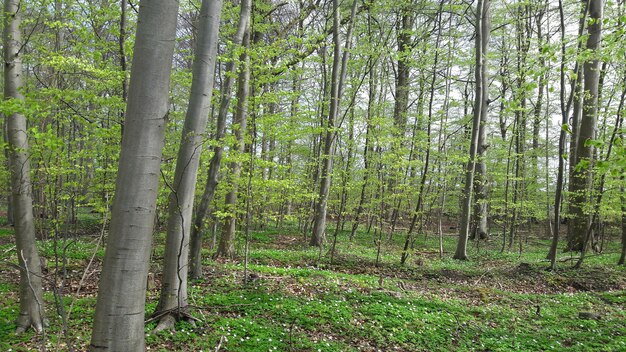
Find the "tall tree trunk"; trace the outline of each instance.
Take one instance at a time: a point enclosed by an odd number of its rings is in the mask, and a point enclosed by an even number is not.
[[[161,316],[157,331],[173,327],[174,321],[183,317],[187,303],[187,281],[189,245],[196,182],[203,137],[207,124],[211,106],[217,50],[217,45],[222,3],[222,0],[203,0],[200,11],[198,38],[192,70],[192,82],[186,116],[177,158],[175,173],[169,200],[167,233],[160,298],[156,311],[156,315],[169,310],[173,312]]]
[[[435,47],[435,54],[433,63],[428,105],[428,113],[426,133],[426,148],[423,167],[419,186],[418,197],[410,225],[405,238],[405,242],[401,256],[401,264],[404,265],[409,255],[409,248],[412,247],[412,234],[418,219],[420,230],[423,225],[423,204],[425,193],[425,188],[430,165],[431,145],[431,136],[434,100],[435,96],[437,72],[439,61],[439,54],[440,42],[442,34],[442,28],[441,23],[443,14],[442,13],[443,2],[441,3],[438,11],[436,23],[437,27],[437,33]],[[413,146],[410,154],[413,155]],[[409,161],[410,163],[412,158],[410,155]],[[420,91],[420,96],[423,94]]]
[[[220,104],[217,118],[216,127],[215,140],[219,142],[213,147],[213,155],[210,162],[205,188],[196,212],[193,226],[191,230],[190,267],[190,277],[193,279],[198,279],[202,277],[201,251],[204,222],[215,193],[218,182],[218,178],[223,152],[223,139],[225,134],[227,117],[235,78],[236,62],[234,58],[236,48],[242,43],[251,13],[251,0],[242,0],[240,7],[240,16],[236,32],[234,33],[232,41],[233,45],[233,59],[227,62],[224,75],[225,79],[221,91]]]
[[[12,191],[12,181],[9,179],[8,185],[9,189],[7,196],[7,222],[10,226],[14,226],[13,198]],[[4,115],[3,124],[3,141],[8,145],[9,140],[8,133],[8,118]],[[5,148],[4,153],[6,161],[6,168],[10,170],[11,169],[11,165],[9,148]],[[32,194],[31,197],[32,200]]]
[[[319,193],[319,197],[315,209],[315,214],[313,232],[309,244],[311,246],[322,246],[324,239],[326,227],[326,222],[327,206],[332,176],[332,169],[334,154],[336,135],[335,126],[339,111],[340,102],[347,68],[347,62],[349,58],[349,52],[345,50],[341,58],[341,45],[339,39],[340,12],[338,0],[333,0],[333,41],[334,45],[333,58],[333,63],[331,75],[330,107],[328,117],[326,121],[323,145],[323,150],[321,154],[321,159],[322,167],[319,179],[320,184]],[[358,1],[353,0],[351,11],[349,28],[346,37],[346,48],[350,48],[351,45],[353,25]]]
[[[364,174],[360,194],[359,201],[353,218],[350,236],[351,241],[354,237],[363,211],[366,197],[366,191],[369,183],[370,171],[370,157],[374,147],[371,146],[372,124],[372,120],[374,105],[374,101],[376,94],[376,69],[378,58],[371,57],[369,58],[368,89],[368,96],[365,125],[366,123],[365,142],[363,150],[363,166]],[[367,30],[368,36],[372,36],[372,22],[371,9],[368,7]]]
[[[512,213],[509,234],[509,249],[512,248],[516,236],[518,225],[518,218],[524,215],[525,203],[527,197],[526,160],[526,136],[528,112],[527,109],[527,92],[525,87],[528,71],[527,62],[527,58],[530,45],[531,30],[529,5],[520,1],[518,11],[516,22],[517,60],[517,75],[516,90],[514,90],[514,96],[518,101],[519,107],[515,112],[515,127],[516,133],[514,134],[515,148],[514,164],[515,166],[515,179],[513,185]]]
[[[226,196],[225,203],[225,209],[228,214],[224,219],[222,229],[222,233],[216,255],[219,257],[227,257],[232,258],[235,254],[234,242],[235,236],[237,213],[238,183],[241,173],[241,162],[237,159],[244,153],[245,147],[244,137],[247,131],[247,117],[250,75],[250,60],[247,52],[249,45],[249,33],[248,29],[244,35],[243,43],[245,50],[240,59],[243,66],[239,74],[238,80],[237,97],[237,107],[233,119],[233,124],[232,128],[236,141],[236,145],[230,150],[234,161],[231,162],[229,172],[230,176],[231,188]]]
[[[552,270],[556,269],[556,258],[560,227],[560,220],[563,186],[564,181],[565,155],[565,146],[567,134],[564,128],[568,121],[568,110],[566,106],[565,93],[566,95],[565,72],[566,51],[565,36],[565,18],[563,6],[563,0],[559,0],[560,29],[561,33],[561,53],[560,76],[560,107],[562,119],[559,140],[558,158],[559,158],[557,178],[555,189],[553,230],[551,245],[547,258],[551,261],[550,267]]]
[[[401,6],[398,22],[396,28],[397,55],[398,55],[396,76],[395,77],[395,97],[393,115],[393,123],[391,149],[391,153],[399,158],[404,157],[403,152],[403,148],[405,144],[405,137],[407,121],[407,115],[409,103],[410,79],[411,58],[412,46],[412,30],[414,23],[414,11],[409,5]],[[390,202],[391,206],[398,203],[391,214],[391,218],[396,218],[401,199],[397,193],[396,184],[402,172],[401,166],[393,165],[390,170],[387,193],[390,194]],[[396,203],[396,198],[399,198]]]
[[[482,77],[486,72],[486,59],[482,52],[486,45],[483,41],[488,41],[489,37],[489,0],[478,0],[476,14],[475,57],[475,94],[473,123],[471,132],[469,158],[465,172],[465,182],[462,200],[461,218],[459,232],[459,237],[455,254],[453,259],[463,260],[467,260],[467,240],[470,233],[472,194],[476,164],[476,158],[479,146],[479,134],[482,112],[482,108],[486,106],[486,80]]]
[[[539,137],[541,125],[544,95],[549,96],[549,92],[546,92],[546,85],[548,77],[548,72],[546,66],[545,56],[542,52],[544,47],[544,40],[542,27],[543,18],[545,11],[545,6],[538,9],[536,17],[536,23],[538,46],[539,63],[542,70],[539,75],[539,81],[537,99],[533,113],[534,116],[532,138],[532,178],[535,184],[539,185],[539,157],[540,153],[539,146]],[[546,168],[546,184],[545,188],[547,224],[548,231],[546,232],[548,236],[551,234],[549,230],[551,225],[549,221],[550,216],[549,203],[549,191],[548,164]],[[539,202],[541,198],[536,189],[531,193],[532,201]],[[546,137],[546,153],[548,153],[548,140]],[[549,124],[549,120],[546,120],[547,127]],[[549,41],[549,36],[546,36],[546,40]]]
[[[480,112],[480,122],[478,134],[478,139],[475,182],[474,183],[474,225],[470,233],[471,239],[486,239],[488,236],[488,219],[487,186],[486,153],[488,146],[486,136],[488,108],[489,94],[489,77],[485,58],[480,68],[482,71],[481,77],[482,95]],[[483,59],[487,56],[491,27],[489,0],[485,0],[482,26],[483,36],[480,49]]]
[[[583,41],[579,39],[576,54],[576,61],[574,69],[577,77],[571,82],[572,86],[567,107],[567,112],[573,105],[573,111],[570,123],[571,133],[569,148],[569,165],[568,174],[569,178],[568,189],[568,217],[572,219],[571,198],[574,191],[574,186],[572,181],[574,177],[574,172],[576,165],[576,157],[578,140],[580,125],[580,119],[583,95],[582,90],[582,84],[584,75],[583,66],[578,58],[583,48]],[[581,16],[579,21],[578,38],[582,38],[586,25],[589,8],[588,1],[583,1],[581,8]],[[574,229],[570,222],[567,229],[567,234],[568,240],[573,237],[573,233]]]
[[[140,7],[129,90],[124,136],[122,143],[112,216],[99,287],[90,351],[141,351],[145,350],[144,329],[144,320],[146,285],[156,209],[156,204],[165,127],[168,114],[169,85],[176,32],[178,2],[170,0],[155,0]]]
[[[42,275],[40,258],[37,251],[33,211],[32,188],[30,173],[30,160],[26,118],[20,111],[5,116],[7,120],[8,153],[11,178],[11,197],[16,239],[16,247],[20,272],[19,298],[20,302],[20,312],[16,323],[18,335],[31,327],[38,332],[43,332],[44,326],[44,304],[42,290]],[[20,91],[22,87],[22,42],[20,26],[21,22],[21,13],[20,0],[5,0],[4,7],[4,100],[24,101],[24,98]]]
[[[584,209],[584,204],[589,201],[589,195],[592,185],[592,171],[594,155],[594,148],[586,142],[595,139],[597,123],[598,100],[599,66],[598,54],[601,38],[601,28],[603,0],[589,0],[589,10],[590,23],[588,27],[588,36],[585,48],[595,56],[584,62],[583,72],[584,80],[582,114],[581,123],[577,140],[576,159],[573,177],[571,180],[572,188],[571,200],[572,230],[568,237],[567,250],[574,251],[582,251],[586,234],[591,224],[591,219]]]
[[[120,0],[120,6],[121,14],[120,12],[119,35],[118,42],[120,69],[122,71],[123,75],[121,87],[122,89],[122,98],[124,102],[126,102],[128,91],[128,80],[126,75],[127,67],[127,62],[125,46],[127,25],[126,23],[127,19],[126,12],[127,4],[127,0]],[[123,126],[124,111],[122,110],[120,114],[121,121]]]

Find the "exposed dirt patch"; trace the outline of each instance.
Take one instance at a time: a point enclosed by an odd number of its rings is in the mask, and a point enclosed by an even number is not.
[[[287,250],[297,248],[305,245],[302,235],[292,234],[279,234],[274,236],[272,242],[267,244],[268,247],[278,249]]]

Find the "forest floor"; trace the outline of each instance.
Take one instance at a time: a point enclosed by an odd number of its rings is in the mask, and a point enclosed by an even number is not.
[[[618,241],[615,237],[602,254],[590,255],[580,270],[571,269],[575,259],[566,254],[559,254],[559,269],[555,272],[546,271],[548,242],[528,234],[523,238],[521,255],[516,241],[515,250],[500,252],[501,238],[496,235],[478,245],[470,243],[469,261],[451,260],[457,238],[451,233],[443,237],[444,253],[440,259],[438,238],[418,236],[407,266],[398,265],[404,234],[381,242],[379,262],[377,266],[377,235],[359,232],[351,243],[345,233],[340,234],[333,263],[326,247],[322,251],[306,246],[303,236],[293,229],[251,232],[248,284],[244,284],[244,260],[212,260],[208,248],[205,252],[204,280],[190,286],[190,313],[199,320],[194,325],[184,322],[177,324],[175,331],[153,334],[154,321],[146,325],[146,341],[150,351],[540,351],[626,351],[626,268],[615,266],[618,259]],[[30,332],[17,337],[13,333],[18,312],[18,272],[15,268],[16,254],[12,228],[5,227],[0,230],[0,351],[46,350],[51,351],[86,351],[89,342],[103,252],[97,233],[58,240],[39,241],[46,268],[46,311],[51,323],[43,336]],[[146,309],[148,316],[154,309],[158,298],[160,262],[163,254],[164,234],[157,234],[155,240]],[[52,289],[55,282],[63,297],[61,306]],[[63,329],[60,311],[65,313],[67,329]],[[240,235],[239,248],[243,253],[243,240]]]

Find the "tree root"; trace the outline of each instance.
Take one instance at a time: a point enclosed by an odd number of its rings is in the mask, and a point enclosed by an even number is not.
[[[48,325],[40,319],[34,319],[28,315],[21,314],[16,323],[17,326],[15,332],[16,335],[20,335],[25,332],[30,328],[33,328],[37,334],[41,334],[44,330],[44,325]]]
[[[183,308],[174,308],[172,309],[166,310],[154,313],[150,318],[144,322],[147,323],[158,320],[158,324],[153,331],[153,333],[158,333],[162,331],[167,331],[174,330],[176,322],[181,321],[185,321],[196,327],[196,321],[200,321],[199,319],[194,317]]]
[[[160,318],[158,323],[154,330],[153,329],[153,333],[158,333],[162,331],[166,331],[173,330],[176,322],[176,318],[171,314],[166,314]]]

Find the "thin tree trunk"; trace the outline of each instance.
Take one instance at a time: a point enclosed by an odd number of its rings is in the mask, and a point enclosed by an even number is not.
[[[169,0],[154,0],[150,5],[140,7],[129,91],[124,137],[122,143],[112,216],[99,287],[90,351],[141,351],[145,350],[144,329],[144,319],[146,286],[153,232],[165,127],[168,114],[169,85],[176,32],[178,2]]]
[[[626,260],[626,193],[626,189],[624,186],[624,182],[626,179],[622,173],[622,177],[620,179],[622,182],[622,187],[620,188],[622,192],[620,198],[622,202],[622,252],[617,263],[619,265],[624,265],[624,261]]]
[[[511,250],[516,237],[518,226],[518,218],[524,215],[524,204],[527,197],[526,162],[526,149],[527,99],[527,94],[525,86],[527,78],[527,56],[530,45],[531,30],[529,12],[530,5],[526,4],[518,8],[518,18],[516,19],[517,43],[518,56],[517,61],[517,85],[514,97],[518,99],[519,107],[515,113],[515,121],[516,133],[514,134],[515,146],[515,155],[514,159],[515,169],[515,180],[513,184],[513,205],[511,221],[509,231],[509,241],[508,246]]]
[[[565,36],[565,19],[563,5],[563,0],[559,0],[560,27],[562,44],[561,49],[560,82],[560,105],[562,117],[560,134],[559,139],[559,147],[558,156],[559,160],[556,186],[554,202],[554,218],[552,240],[549,252],[547,258],[551,260],[550,269],[556,270],[556,258],[560,227],[560,217],[564,176],[565,160],[564,156],[566,139],[567,135],[564,127],[568,121],[568,112],[566,108],[565,95],[565,55],[566,51]]]
[[[482,70],[481,77],[482,95],[480,113],[480,125],[479,125],[476,167],[476,178],[474,184],[474,225],[470,235],[471,240],[478,239],[483,240],[488,237],[488,219],[487,186],[486,153],[488,146],[486,136],[488,108],[489,94],[489,77],[486,62],[483,62],[480,68]],[[484,61],[488,51],[491,23],[490,17],[489,0],[485,0],[482,26],[483,36],[480,49]]]
[[[486,70],[486,59],[482,51],[484,46],[483,41],[489,41],[489,0],[478,0],[476,14],[476,25],[475,46],[476,50],[475,65],[475,89],[474,114],[470,142],[469,160],[468,160],[465,172],[465,183],[462,198],[461,218],[459,232],[459,237],[455,254],[453,259],[463,260],[467,260],[467,242],[470,231],[472,195],[476,162],[476,157],[478,149],[478,138],[481,118],[482,114],[481,109],[486,106],[485,95],[485,91],[487,87],[483,85],[486,81],[482,78]]]
[[[419,186],[418,197],[415,209],[405,240],[403,251],[401,257],[401,264],[404,265],[409,255],[409,247],[412,247],[412,233],[418,218],[419,224],[421,230],[423,215],[423,203],[425,191],[425,187],[430,164],[431,144],[431,135],[433,111],[433,104],[436,90],[435,86],[439,61],[439,51],[442,28],[441,24],[443,3],[441,3],[437,15],[437,33],[435,47],[435,55],[432,69],[432,73],[430,85],[428,108],[428,117],[426,135],[426,148],[423,167]],[[411,156],[408,161],[411,162]],[[413,149],[410,153],[413,154]]]
[[[539,177],[539,168],[538,164],[539,154],[539,139],[542,116],[543,103],[546,83],[547,79],[547,72],[545,56],[542,53],[544,42],[542,27],[542,23],[544,14],[544,9],[540,8],[537,13],[536,18],[536,25],[538,46],[539,66],[544,71],[539,74],[539,79],[537,99],[534,107],[533,116],[532,145],[532,152],[531,156],[532,160],[532,180],[536,183],[538,183]],[[539,201],[538,193],[534,190],[534,194],[531,194],[531,201]]]
[[[8,150],[12,192],[11,197],[14,220],[17,253],[20,270],[19,298],[20,302],[20,312],[16,322],[16,333],[20,334],[31,327],[38,333],[43,332],[44,326],[44,306],[42,286],[42,275],[40,258],[37,251],[33,211],[32,188],[30,173],[29,147],[27,134],[27,124],[26,117],[21,113],[16,112],[4,116],[7,120],[7,128]],[[4,100],[24,101],[24,97],[21,93],[22,85],[22,40],[20,27],[22,14],[19,0],[5,0],[4,7]]]
[[[232,258],[235,254],[234,242],[235,236],[237,213],[238,183],[241,173],[241,162],[237,160],[239,156],[243,154],[245,150],[245,144],[244,137],[247,131],[247,117],[250,75],[250,60],[247,52],[249,45],[249,32],[244,35],[243,45],[246,51],[241,56],[240,60],[243,66],[239,74],[237,94],[237,106],[233,120],[233,131],[236,141],[236,146],[231,149],[231,153],[235,160],[230,164],[230,176],[231,188],[226,196],[225,203],[225,209],[228,213],[224,220],[220,239],[216,256]]]
[[[190,233],[197,176],[203,137],[206,128],[211,107],[211,99],[213,88],[222,0],[203,0],[200,11],[198,40],[192,70],[192,82],[188,107],[177,158],[174,180],[170,190],[168,222],[160,298],[156,310],[156,314],[175,309],[172,313],[161,316],[156,331],[172,328],[174,321],[183,318],[187,304],[187,280]]]
[[[376,94],[376,72],[375,67],[378,61],[371,58],[370,61],[370,68],[368,81],[368,101],[366,113],[366,127],[365,144],[363,152],[364,174],[360,193],[359,202],[353,219],[350,237],[350,242],[354,238],[363,211],[366,198],[366,191],[369,183],[370,171],[370,157],[373,152],[373,147],[371,143],[373,128],[371,123],[374,106],[374,101]],[[371,23],[371,18],[368,16],[368,30],[370,29]]]
[[[236,62],[233,57],[233,60],[228,61],[224,75],[225,79],[221,91],[220,105],[217,118],[215,140],[219,141],[213,148],[213,155],[210,162],[205,188],[196,212],[193,226],[191,230],[190,266],[191,266],[189,275],[193,279],[200,279],[202,276],[201,251],[202,247],[204,222],[215,193],[218,182],[218,178],[223,152],[223,139],[225,134],[227,117],[235,78]],[[233,55],[237,47],[242,43],[246,27],[247,28],[250,17],[251,9],[251,0],[242,0],[240,8],[240,15],[237,30],[234,34],[232,39],[233,47]]]
[[[331,75],[330,107],[325,129],[325,133],[321,158],[322,168],[319,180],[320,184],[319,197],[316,205],[313,231],[309,245],[320,247],[324,240],[326,225],[327,206],[332,176],[332,169],[336,136],[335,126],[338,115],[349,55],[348,51],[344,51],[342,58],[341,55],[341,45],[339,41],[339,27],[340,23],[339,16],[339,0],[333,0],[333,41],[334,45],[333,58],[333,63]],[[348,31],[346,38],[346,49],[351,47],[353,25],[358,1],[353,0]]]
[[[354,138],[354,109],[351,109],[350,113],[349,128],[349,134],[347,144],[347,154],[344,171],[343,171],[341,188],[340,205],[337,215],[336,227],[333,238],[333,243],[332,245],[330,262],[333,263],[337,241],[338,233],[343,230],[343,226],[345,214],[345,210],[348,196],[348,181],[351,175],[351,170],[353,166],[352,158],[353,160]]]

